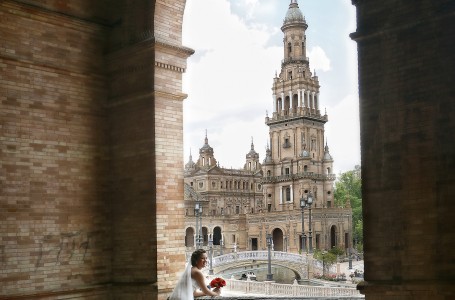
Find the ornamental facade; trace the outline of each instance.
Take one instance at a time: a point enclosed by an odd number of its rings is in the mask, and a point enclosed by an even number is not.
[[[305,32],[308,26],[297,2],[292,0],[281,28],[284,35],[283,42],[284,57],[281,64],[281,72],[274,77],[272,87],[273,111],[265,119],[265,123],[269,128],[269,144],[262,164],[252,142],[250,150],[247,154],[243,169],[231,169],[221,168],[216,161],[213,148],[209,145],[207,135],[196,162],[193,162],[191,155],[184,171],[185,191],[185,244],[190,249],[201,246],[206,246],[213,241],[214,248],[220,251],[263,250],[267,248],[265,236],[270,235],[273,239],[273,247],[275,251],[294,252],[307,251],[313,249],[329,249],[336,246],[345,249],[351,247],[352,231],[352,212],[350,207],[335,207],[333,196],[334,182],[336,177],[333,173],[333,161],[324,134],[324,126],[328,119],[327,113],[321,114],[319,94],[320,85],[317,76],[310,71],[309,60],[306,56],[306,37]],[[195,212],[196,205],[201,208]]]

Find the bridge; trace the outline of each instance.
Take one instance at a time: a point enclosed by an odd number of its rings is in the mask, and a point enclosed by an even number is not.
[[[253,264],[264,264],[268,262],[268,251],[246,251],[242,252],[236,252],[213,257],[212,266],[215,274],[231,269],[245,266],[249,266]],[[308,264],[309,260],[307,256],[292,253],[276,251],[272,251],[271,256],[272,266],[280,266],[288,269],[294,272],[297,279],[308,279],[311,264],[312,271],[314,268],[321,269],[322,267],[318,261],[312,260],[312,263]]]

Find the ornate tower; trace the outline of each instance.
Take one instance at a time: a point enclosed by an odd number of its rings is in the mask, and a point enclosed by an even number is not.
[[[252,138],[251,144],[251,148],[248,154],[246,154],[246,162],[244,166],[244,169],[250,171],[257,172],[261,170],[261,165],[259,162],[259,154],[255,151],[254,146],[253,140]]]
[[[270,149],[267,149],[267,156],[263,163],[264,177],[264,191],[268,207],[272,211],[281,211],[293,209],[300,209],[299,200],[311,191],[315,200],[313,208],[332,207],[332,189],[335,176],[331,174],[333,160],[329,153],[328,146],[324,147],[324,125],[328,119],[326,114],[321,115],[319,108],[319,91],[320,87],[318,77],[310,71],[309,60],[306,56],[306,37],[305,32],[308,26],[296,0],[292,0],[281,28],[284,34],[283,43],[284,57],[282,61],[279,76],[275,76],[272,87],[273,107],[272,117],[267,116],[265,122],[269,126],[270,142]]]
[[[208,144],[207,131],[206,134],[203,147],[199,149],[199,158],[197,162],[197,165],[201,168],[205,168],[207,169],[216,166],[217,162],[215,158],[214,157],[214,153],[213,148]]]

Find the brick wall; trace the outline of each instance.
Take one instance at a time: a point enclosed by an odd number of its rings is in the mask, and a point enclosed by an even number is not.
[[[357,9],[357,32],[352,35],[358,44],[359,70],[361,137],[365,255],[365,292],[368,299],[448,299],[454,295],[455,262],[453,253],[455,226],[455,214],[453,198],[455,194],[455,149],[453,142],[455,127],[455,113],[453,76],[455,68],[454,59],[455,48],[454,1],[382,1],[378,3],[360,0],[355,2]]]
[[[11,1],[1,1],[0,6],[0,73],[1,187],[0,216],[1,294],[31,294],[49,291],[84,288],[88,284],[95,286],[110,279],[110,241],[104,237],[111,235],[108,219],[109,208],[103,200],[107,198],[107,181],[105,176],[107,168],[106,103],[105,78],[103,74],[103,49],[106,33],[103,27],[86,21]]]
[[[186,59],[193,51],[181,46],[181,30],[184,1],[75,1],[1,1],[0,6],[0,130],[1,134],[0,265],[0,294],[12,299],[24,297],[46,299],[66,298],[97,299],[166,298],[184,264],[183,233],[183,141],[181,77],[186,67]],[[159,16],[155,33],[154,22],[155,9]]]

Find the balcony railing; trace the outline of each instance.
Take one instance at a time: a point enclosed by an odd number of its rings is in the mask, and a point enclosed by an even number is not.
[[[297,57],[290,57],[282,60],[282,65],[290,63],[303,63],[307,65],[308,67],[309,63],[309,58],[304,56],[299,56]]]
[[[323,180],[335,180],[337,175],[333,174],[323,174],[311,172],[300,172],[302,173],[290,174],[275,176],[263,177],[261,182],[264,183],[269,183],[287,181],[301,179]]]

